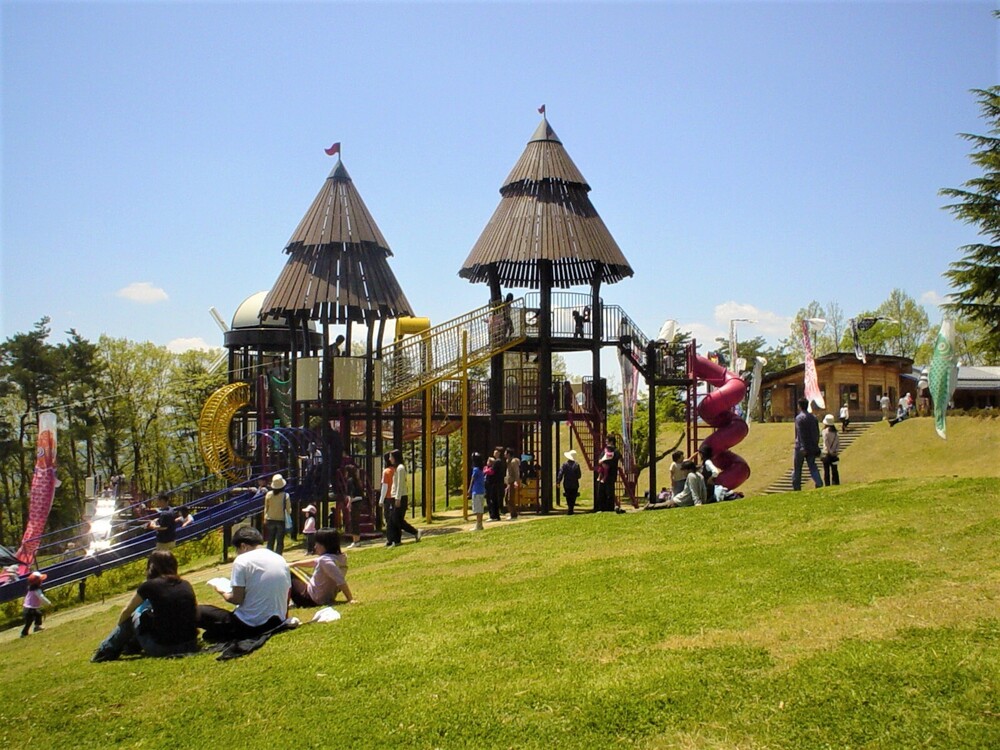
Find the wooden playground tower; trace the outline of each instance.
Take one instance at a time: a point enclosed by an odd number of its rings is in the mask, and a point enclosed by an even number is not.
[[[267,464],[260,440],[253,458],[246,456],[248,434],[275,423],[313,433],[324,457],[323,486],[331,487],[330,465],[341,449],[356,454],[371,493],[377,486],[380,455],[389,447],[404,447],[404,424],[421,418],[425,514],[431,519],[433,420],[462,420],[464,477],[471,451],[503,445],[535,453],[539,472],[537,509],[546,514],[552,509],[560,423],[567,421],[590,467],[606,433],[607,391],[600,360],[603,346],[615,347],[634,364],[649,386],[691,384],[685,354],[648,339],[619,306],[603,304],[600,288],[634,274],[629,264],[588,198],[589,186],[544,116],[500,190],[502,200],[458,273],[473,283],[487,283],[491,299],[483,307],[433,327],[427,319],[417,318],[387,262],[392,253],[339,158],[284,250],[288,261],[257,310],[255,325],[235,327],[226,336],[232,382],[213,397],[218,401],[202,429],[208,465],[235,479],[241,464]],[[552,379],[552,354],[589,350],[593,371],[578,390]],[[490,363],[486,403],[475,409],[468,369]],[[459,409],[436,407],[433,391],[447,381],[458,381]],[[635,497],[637,476],[627,454],[622,476],[626,494]],[[283,409],[274,397],[275,383],[287,383]],[[525,297],[504,296],[504,289],[529,289]],[[395,339],[387,341],[386,323],[395,320]],[[278,356],[280,373],[269,370],[269,363]],[[655,465],[651,467],[651,487],[655,487]]]

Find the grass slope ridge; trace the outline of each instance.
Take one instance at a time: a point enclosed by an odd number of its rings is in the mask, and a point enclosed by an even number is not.
[[[4,747],[324,747],[332,743],[348,748],[588,748],[612,746],[652,748],[979,748],[1000,746],[1000,644],[997,492],[993,480],[912,479],[653,513],[564,517],[445,536],[395,550],[373,549],[351,555],[351,583],[362,604],[344,608],[340,623],[307,626],[274,639],[259,653],[224,664],[204,655],[178,660],[129,660],[92,666],[86,659],[115,618],[112,610],[6,645],[0,689],[0,744]]]

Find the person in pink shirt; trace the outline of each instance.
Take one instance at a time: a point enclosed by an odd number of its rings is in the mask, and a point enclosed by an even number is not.
[[[291,599],[297,607],[310,607],[325,606],[335,602],[338,593],[343,592],[348,603],[355,602],[346,580],[347,558],[341,551],[339,534],[336,529],[324,528],[316,532],[314,544],[317,556],[291,563],[289,567],[293,570],[291,592]],[[294,572],[299,568],[313,568],[312,576],[306,581]]]

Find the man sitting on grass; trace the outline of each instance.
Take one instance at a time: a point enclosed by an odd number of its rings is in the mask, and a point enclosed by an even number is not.
[[[209,605],[198,605],[198,623],[204,632],[204,640],[218,642],[256,637],[281,625],[286,618],[290,585],[290,575],[287,563],[281,556],[263,547],[263,538],[258,530],[251,527],[242,527],[234,534],[232,543],[237,552],[231,575],[232,591],[218,591],[227,602],[237,605],[232,611]]]

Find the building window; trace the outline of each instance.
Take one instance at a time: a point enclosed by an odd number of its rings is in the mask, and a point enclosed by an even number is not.
[[[860,408],[859,395],[859,386],[856,384],[840,384],[839,405],[847,404],[850,410],[854,410]]]

